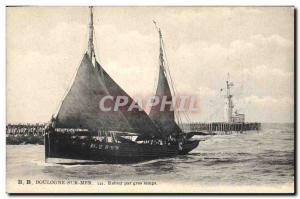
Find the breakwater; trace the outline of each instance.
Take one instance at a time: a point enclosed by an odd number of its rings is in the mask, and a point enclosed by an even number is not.
[[[257,130],[257,131],[261,129],[261,123],[228,123],[222,122],[204,123],[196,122],[194,123],[184,124],[182,128],[187,132],[195,132],[204,131],[210,133],[214,132],[217,133],[223,133],[240,132]]]

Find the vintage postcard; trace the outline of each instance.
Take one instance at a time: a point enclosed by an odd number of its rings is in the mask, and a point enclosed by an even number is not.
[[[83,7],[6,6],[6,108],[6,192],[11,193],[192,193],[295,193],[295,172],[294,75],[294,23],[295,7],[196,7],[112,7],[90,6]]]

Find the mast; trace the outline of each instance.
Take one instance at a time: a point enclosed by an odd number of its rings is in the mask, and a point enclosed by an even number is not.
[[[165,72],[164,61],[163,53],[163,49],[162,44],[163,46],[162,41],[163,43],[161,29],[159,28],[158,30],[160,42],[160,56],[159,54],[160,62],[162,67],[164,72]]]
[[[160,50],[159,58],[160,64],[163,69],[164,73],[166,73],[164,64],[163,49],[163,40],[161,30],[157,25],[157,24],[153,19],[153,23],[154,23],[157,30],[159,34]],[[165,75],[166,77],[166,74]]]
[[[93,39],[94,30],[93,21],[93,8],[92,6],[88,7],[90,8],[90,16],[89,31],[89,35],[88,48],[87,53],[91,59],[95,56],[94,48]]]

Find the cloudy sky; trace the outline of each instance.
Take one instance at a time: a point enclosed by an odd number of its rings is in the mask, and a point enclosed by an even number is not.
[[[223,121],[224,94],[219,91],[224,88],[228,72],[234,84],[233,90],[235,107],[241,112],[246,113],[246,121],[275,122],[292,122],[294,106],[294,51],[294,28],[293,9],[288,7],[149,7],[94,7],[94,19],[96,35],[95,45],[97,58],[109,74],[132,96],[143,96],[153,94],[158,74],[158,35],[152,22],[153,19],[157,21],[163,32],[169,66],[178,93],[198,96],[199,111],[190,115],[192,121]],[[85,7],[12,7],[7,9],[7,33],[7,122],[43,122],[48,121],[52,114],[56,112],[65,93],[87,48],[89,13],[89,9]]]

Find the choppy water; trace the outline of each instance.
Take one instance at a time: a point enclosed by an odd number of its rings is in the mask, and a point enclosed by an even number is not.
[[[249,185],[253,184],[258,185],[292,183],[294,179],[294,132],[293,125],[274,124],[272,125],[263,125],[261,131],[257,132],[249,132],[241,134],[221,135],[207,137],[206,141],[200,142],[198,148],[188,155],[154,160],[141,163],[120,165],[103,164],[93,165],[75,165],[69,166],[44,163],[44,146],[38,145],[7,145],[7,178],[13,178],[28,177],[40,179],[64,179],[127,180],[149,180],[175,182],[189,182],[208,185]]]

